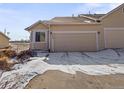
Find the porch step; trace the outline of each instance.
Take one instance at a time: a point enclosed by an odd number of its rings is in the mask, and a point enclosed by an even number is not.
[[[49,51],[47,50],[33,50],[33,56],[37,56],[43,53],[49,53]]]

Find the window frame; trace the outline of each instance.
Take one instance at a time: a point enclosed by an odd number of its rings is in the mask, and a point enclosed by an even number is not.
[[[36,32],[35,30],[34,37],[34,42],[37,43],[47,43],[47,31],[45,30],[37,30]],[[38,32],[42,32],[40,33],[44,32],[45,34],[45,41],[39,41],[41,42],[36,41],[36,33]]]
[[[124,6],[122,9],[122,13],[124,14]]]

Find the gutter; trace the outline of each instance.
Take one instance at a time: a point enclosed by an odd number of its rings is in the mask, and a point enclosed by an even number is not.
[[[50,25],[101,25],[101,23],[50,23]]]
[[[82,15],[78,17],[84,17],[89,19],[92,20],[96,21],[98,19],[90,17],[83,15]]]

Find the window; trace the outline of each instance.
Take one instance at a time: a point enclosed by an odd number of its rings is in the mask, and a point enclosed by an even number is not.
[[[35,37],[35,41],[38,42],[45,42],[45,32],[36,32]]]
[[[124,13],[124,8],[122,8],[122,13]]]

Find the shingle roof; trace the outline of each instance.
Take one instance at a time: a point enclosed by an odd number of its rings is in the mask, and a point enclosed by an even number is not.
[[[30,26],[24,29],[28,31],[29,30],[36,25],[41,23],[42,24],[46,25],[47,27],[49,23],[50,24],[98,24],[95,20],[95,19],[90,18],[86,17],[82,17],[76,16],[78,17],[54,17],[53,19],[49,20],[42,21],[40,20]]]
[[[50,21],[45,21],[47,20],[43,21],[40,20],[36,22],[30,26],[24,29],[27,30],[28,30],[37,25],[41,23],[42,24],[46,26],[45,24],[46,24]]]
[[[98,19],[103,16],[107,14],[79,14],[80,18],[81,16],[85,16],[93,18]]]
[[[91,23],[95,22],[95,20],[84,17],[56,17],[52,19],[48,22],[52,22],[56,23],[54,22],[59,23],[63,23],[61,22],[68,23],[89,23],[87,22]]]
[[[64,23],[62,22],[67,23],[96,23],[96,20],[105,15],[106,14],[82,14],[78,15],[76,18],[76,16],[74,17],[69,16],[71,17],[55,17],[49,21],[47,22],[50,23]]]
[[[116,8],[115,9],[111,11],[106,14],[79,14],[79,15],[75,17],[76,16],[64,17],[54,17],[53,19],[46,21],[41,21],[41,20],[37,22],[26,28],[25,29],[25,30],[29,30],[30,29],[34,26],[40,23],[45,25],[46,26],[53,24],[100,24],[100,21],[107,16],[113,12],[119,9],[119,8],[124,6],[124,4],[122,4]]]
[[[122,4],[121,4],[117,7],[109,12],[105,15],[101,17],[100,18],[101,21],[102,19],[107,17],[107,16],[121,8],[124,8],[124,3]]]

